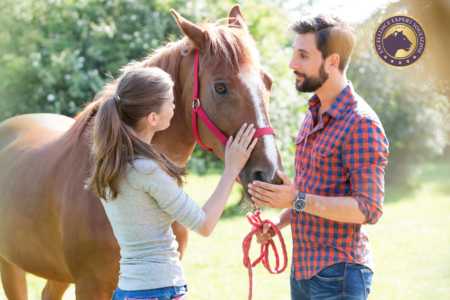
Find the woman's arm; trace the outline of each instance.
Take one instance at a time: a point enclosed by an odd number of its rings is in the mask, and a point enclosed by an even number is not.
[[[203,225],[198,232],[201,236],[208,237],[212,233],[225,207],[233,186],[235,180],[244,166],[257,142],[256,138],[251,142],[255,131],[252,124],[247,128],[247,124],[244,124],[238,133],[234,142],[232,137],[228,140],[225,151],[225,162],[226,166],[221,179],[216,189],[209,199],[202,208],[205,213],[205,220]]]
[[[220,181],[216,189],[209,199],[202,208],[205,213],[205,220],[203,225],[197,233],[205,237],[210,236],[216,225],[226,205],[227,201],[232,189],[232,187],[237,176],[237,174],[225,168],[224,172]]]

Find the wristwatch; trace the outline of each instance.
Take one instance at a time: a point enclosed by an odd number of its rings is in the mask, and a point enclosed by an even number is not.
[[[293,203],[294,209],[295,210],[298,212],[300,212],[304,210],[306,206],[306,193],[300,191],[296,199]]]

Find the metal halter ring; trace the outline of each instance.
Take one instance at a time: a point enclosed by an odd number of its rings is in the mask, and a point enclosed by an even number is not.
[[[194,109],[195,107],[196,109],[195,104],[197,101],[198,103],[197,107],[200,107],[200,101],[197,97],[197,99],[193,101],[192,109],[193,108]]]

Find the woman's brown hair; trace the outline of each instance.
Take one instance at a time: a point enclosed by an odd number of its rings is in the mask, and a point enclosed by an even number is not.
[[[178,166],[172,162],[162,153],[150,145],[139,139],[135,133],[140,131],[141,121],[153,112],[159,115],[162,105],[168,100],[167,95],[172,89],[174,84],[169,74],[158,68],[149,67],[145,68],[132,70],[121,76],[118,80],[114,94],[101,103],[95,118],[94,131],[94,142],[92,151],[95,156],[95,165],[92,176],[87,183],[87,188],[95,188],[97,195],[101,198],[106,200],[108,195],[113,201],[117,196],[119,182],[125,174],[128,161],[134,168],[134,156],[139,155],[154,160],[170,175],[175,179],[180,187],[183,183],[182,176],[186,175],[185,168]],[[110,190],[109,195],[105,192],[107,186]]]

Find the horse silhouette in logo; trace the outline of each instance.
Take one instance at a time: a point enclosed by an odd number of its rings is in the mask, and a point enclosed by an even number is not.
[[[412,43],[403,33],[403,31],[395,31],[395,32],[391,34],[383,40],[384,47],[387,53],[392,56],[394,57],[398,50],[402,49],[406,51],[409,51],[412,44]]]

